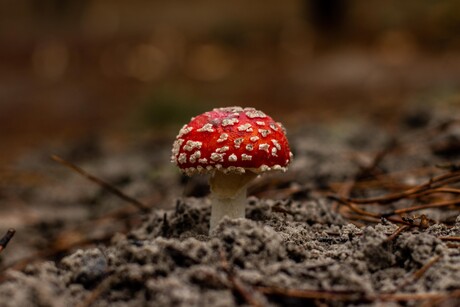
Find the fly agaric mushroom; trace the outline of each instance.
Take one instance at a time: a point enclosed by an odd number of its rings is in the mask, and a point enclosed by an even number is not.
[[[190,176],[199,173],[211,173],[210,182],[212,205],[210,225],[211,231],[225,215],[231,218],[240,218],[245,217],[246,192],[248,183],[260,174],[269,171],[286,171],[292,157],[284,128],[264,113],[253,108],[227,107],[225,108],[217,108],[194,117],[188,124],[183,126],[176,138],[173,145],[171,161],[177,165],[181,171]]]

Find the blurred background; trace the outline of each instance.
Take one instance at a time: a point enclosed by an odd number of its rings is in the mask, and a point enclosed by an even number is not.
[[[3,0],[0,5],[0,160],[4,162],[29,149],[51,143],[109,134],[113,135],[139,133],[164,134],[174,130],[191,116],[216,106],[237,105],[258,107],[291,126],[307,121],[325,122],[347,117],[366,117],[388,125],[404,110],[415,106],[428,109],[444,105],[459,105],[460,63],[460,2],[451,0],[361,1],[331,0],[256,1],[174,0],[169,1],[71,0]]]

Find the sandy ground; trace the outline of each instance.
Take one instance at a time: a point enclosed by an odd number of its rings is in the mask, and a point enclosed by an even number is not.
[[[460,125],[449,113],[437,114],[414,109],[391,132],[367,122],[346,121],[327,126],[302,126],[290,132],[290,143],[296,158],[288,173],[259,177],[251,187],[247,205],[247,219],[225,220],[208,236],[209,211],[206,177],[184,178],[168,163],[171,139],[153,145],[148,141],[113,152],[115,145],[98,140],[55,151],[152,207],[148,212],[142,212],[49,160],[50,148],[34,153],[18,162],[17,168],[40,176],[41,185],[18,186],[13,184],[3,189],[2,201],[11,205],[2,214],[19,231],[1,257],[4,270],[0,276],[0,306],[302,306],[309,304],[339,306],[417,306],[424,305],[456,306],[460,305],[460,248],[451,237],[460,237],[460,216],[456,205],[399,214],[387,214],[395,210],[443,201],[455,201],[456,192],[419,195],[377,205],[373,203],[358,207],[375,216],[358,214],[329,195],[362,198],[392,194],[412,188],[440,175],[458,172]],[[445,183],[442,187],[457,188],[459,179]],[[35,205],[18,207],[21,201]],[[22,218],[13,212],[22,208]],[[447,164],[449,170],[434,167]]]

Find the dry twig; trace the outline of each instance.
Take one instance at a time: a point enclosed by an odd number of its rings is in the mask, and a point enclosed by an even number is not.
[[[451,241],[460,242],[460,236],[442,236],[437,238],[441,239],[439,240],[446,241]]]
[[[423,267],[416,271],[412,277],[412,281],[414,282],[421,278],[429,268],[430,268],[442,258],[442,255],[438,255],[430,259]]]
[[[430,208],[438,208],[452,206],[460,204],[460,199],[455,199],[453,200],[443,201],[422,205],[414,206],[406,208],[398,209],[384,215],[398,215],[410,212],[422,210]]]
[[[109,240],[113,237],[112,233],[100,237],[94,238],[85,238],[81,240],[68,242],[60,246],[56,246],[52,248],[43,250],[35,253],[28,257],[20,260],[11,265],[4,268],[0,269],[0,273],[2,273],[7,269],[11,268],[17,270],[21,270],[25,268],[29,263],[45,258],[49,258],[59,254],[70,250],[76,247],[81,247],[97,243],[107,242]],[[0,284],[4,279],[4,277],[0,275]]]
[[[430,268],[442,258],[442,255],[438,255],[432,258],[418,270],[413,273],[410,277],[404,280],[404,282],[397,288],[402,288],[410,284],[415,282],[421,278],[426,272],[426,271]]]
[[[117,188],[103,180],[98,178],[95,176],[90,174],[81,168],[70,162],[65,160],[59,156],[53,155],[50,157],[55,161],[65,166],[81,175],[91,181],[97,184],[108,191],[126,201],[132,204],[141,210],[145,212],[149,211],[150,209],[148,206],[133,198],[127,195],[123,192]]]
[[[320,299],[328,301],[340,301],[344,302],[355,301],[365,301],[369,302],[382,301],[402,302],[436,300],[445,300],[451,298],[460,298],[460,291],[447,292],[443,293],[438,292],[420,293],[391,293],[370,295],[366,295],[360,292],[346,291],[311,290],[297,289],[290,289],[271,287],[256,287],[257,290],[267,295],[272,295],[303,299]]]
[[[439,208],[453,208],[460,205],[460,199],[449,195],[460,195],[460,189],[450,186],[452,184],[460,183],[460,170],[456,168],[452,168],[450,172],[436,176],[424,183],[401,191],[381,196],[368,198],[358,198],[346,197],[346,195],[328,195],[329,198],[335,201],[334,206],[338,203],[344,205],[345,210],[339,211],[343,216],[351,220],[361,220],[367,222],[379,222],[379,218],[385,218],[394,223],[401,224],[423,228],[428,228],[433,221],[423,214],[420,218],[420,223],[415,223],[409,218],[401,216],[405,214],[426,209]],[[413,199],[422,203],[408,207],[394,209],[388,212],[371,212],[362,208],[361,205],[383,205],[393,203],[401,200]],[[348,188],[348,194],[358,183],[355,178],[354,185],[350,186],[349,184],[344,185]],[[440,193],[440,197],[433,196]],[[361,189],[365,188],[362,185]]]
[[[428,300],[423,304],[422,303],[421,307],[429,307],[446,306],[458,306],[458,301],[460,297],[460,290],[456,290],[454,291],[448,295],[441,297]],[[450,304],[448,304],[447,300],[454,300],[456,299],[457,301],[457,305],[455,305],[455,301]]]
[[[111,275],[102,281],[78,306],[79,307],[89,307],[101,296],[110,288],[112,282],[115,278],[115,275]]]
[[[16,231],[12,228],[9,228],[6,233],[0,240],[0,253],[5,249],[10,241],[14,235]]]
[[[220,250],[221,263],[222,267],[226,273],[230,282],[235,290],[245,299],[250,306],[256,307],[260,307],[264,306],[264,303],[259,301],[253,294],[251,291],[252,289],[248,286],[244,285],[242,281],[237,278],[233,272],[233,270],[230,266],[228,262],[224,251]]]
[[[373,222],[380,222],[381,218],[385,217],[388,220],[394,223],[401,224],[410,224],[399,218],[392,217],[385,214],[372,213],[362,209],[355,204],[337,196],[333,195],[328,195],[329,198],[343,204],[349,208],[349,209],[357,214],[355,217],[359,217],[363,220]]]
[[[410,226],[406,225],[400,225],[397,230],[389,236],[387,237],[386,241],[389,242],[393,241],[397,237],[405,230],[410,228]]]
[[[370,198],[361,199],[357,198],[349,198],[344,201],[351,202],[357,204],[370,204],[374,203],[379,204],[385,204],[397,201],[398,200],[422,193],[426,192],[428,190],[434,190],[448,184],[454,183],[460,181],[460,171],[453,172],[449,172],[449,173],[437,176],[431,179],[427,182],[404,191],[388,195]]]
[[[289,297],[305,299],[321,299],[333,301],[349,301],[356,300],[363,296],[362,293],[355,292],[351,291],[313,290],[295,289],[289,289],[273,287],[257,287],[256,289],[262,293],[268,295],[282,296]]]

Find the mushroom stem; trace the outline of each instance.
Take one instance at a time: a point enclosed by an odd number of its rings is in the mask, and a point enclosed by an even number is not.
[[[226,216],[232,219],[245,217],[245,210],[247,189],[248,183],[258,176],[255,172],[247,171],[242,174],[229,173],[225,174],[217,170],[210,178],[211,198],[212,203],[210,225],[210,231],[212,231],[222,219]]]

